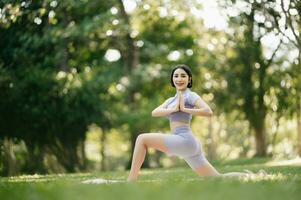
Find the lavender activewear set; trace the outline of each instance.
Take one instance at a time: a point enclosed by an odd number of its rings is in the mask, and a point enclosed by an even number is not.
[[[168,155],[175,155],[180,157],[184,159],[188,163],[191,168],[195,169],[205,164],[207,161],[202,152],[202,149],[200,144],[194,137],[189,124],[191,120],[192,116],[191,114],[179,111],[170,114],[166,117],[172,122],[175,121],[186,122],[188,125],[179,126],[173,129],[171,134],[165,136],[164,141],[168,149]],[[196,101],[201,97],[194,92],[192,92],[187,88],[183,93],[184,100],[186,108],[193,108]],[[176,106],[178,94],[175,95],[175,96],[169,99],[167,103],[166,108],[170,108]]]

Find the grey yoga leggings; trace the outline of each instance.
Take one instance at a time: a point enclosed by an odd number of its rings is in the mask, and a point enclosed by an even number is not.
[[[173,129],[172,133],[167,135],[164,139],[164,141],[167,147],[168,151],[168,155],[171,156],[175,155],[180,157],[184,159],[192,169],[195,169],[205,164],[207,161],[204,155],[203,155],[201,146],[196,140],[193,135],[193,134],[189,125],[183,125],[185,126],[180,126]]]

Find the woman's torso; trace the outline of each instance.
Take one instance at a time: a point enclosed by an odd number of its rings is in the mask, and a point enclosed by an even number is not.
[[[169,114],[167,117],[169,119],[170,123],[170,129],[172,130],[177,127],[184,126],[190,126],[190,123],[192,116],[191,114],[182,112],[180,111],[181,112],[177,112]],[[189,89],[186,89],[182,94],[184,98],[184,103],[186,108],[193,108],[194,106],[195,99],[197,98],[197,95],[192,93]],[[171,97],[166,107],[170,108],[175,106],[177,102],[177,95],[179,94],[177,94],[173,97]]]
[[[170,121],[170,126],[171,132],[174,128],[178,127],[183,126],[190,126],[190,123],[178,121]]]

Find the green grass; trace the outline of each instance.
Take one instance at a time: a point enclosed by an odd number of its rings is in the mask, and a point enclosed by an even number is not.
[[[269,159],[252,159],[250,160],[240,160],[225,162],[216,162],[214,164],[220,172],[239,171],[246,169],[256,171],[260,169],[265,169],[270,175],[266,177],[258,176],[246,179],[228,178],[199,178],[191,171],[189,167],[165,169],[143,169],[137,183],[130,183],[122,182],[106,184],[82,184],[84,180],[100,178],[114,180],[125,180],[127,176],[127,172],[86,173],[49,175],[43,176],[39,175],[4,178],[0,178],[0,200],[18,199],[27,200],[62,200],[103,199],[107,200],[130,199],[148,200],[169,199],[177,200],[188,199],[188,200],[203,199],[209,200],[220,199],[243,200],[250,199],[254,200],[267,199],[279,200],[287,199],[292,200],[297,199],[301,199],[301,165],[288,165],[280,166],[266,165]]]

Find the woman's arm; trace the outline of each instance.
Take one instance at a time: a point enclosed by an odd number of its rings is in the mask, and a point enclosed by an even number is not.
[[[213,113],[211,109],[205,101],[200,97],[199,97],[195,103],[194,108],[185,108],[184,99],[183,95],[180,95],[180,110],[183,112],[189,113],[193,115],[202,116],[210,117],[214,114]]]
[[[180,111],[179,110],[179,100],[175,107],[171,108],[166,108],[166,107],[168,103],[171,98],[168,99],[162,104],[156,108],[152,111],[152,115],[153,117],[157,117],[166,116],[174,112]]]

